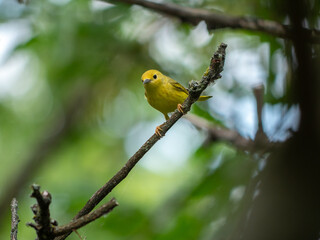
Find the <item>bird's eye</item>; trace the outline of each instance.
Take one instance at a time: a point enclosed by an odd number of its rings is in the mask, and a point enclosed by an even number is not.
[[[154,77],[152,78],[157,79],[157,75],[156,74],[152,76]]]

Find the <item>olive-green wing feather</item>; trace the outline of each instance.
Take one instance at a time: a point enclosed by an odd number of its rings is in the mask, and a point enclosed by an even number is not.
[[[189,94],[186,88],[181,85],[181,84],[174,80],[168,77],[167,78],[168,82],[176,89],[179,91],[181,91],[187,94],[188,96]],[[198,100],[199,101],[204,101],[212,97],[213,96],[200,96]]]
[[[186,88],[181,85],[181,84],[174,80],[168,77],[167,78],[169,83],[175,88],[179,91],[181,91],[187,94],[187,95],[189,94]]]

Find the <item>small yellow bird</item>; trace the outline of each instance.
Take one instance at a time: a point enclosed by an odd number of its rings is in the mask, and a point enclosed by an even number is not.
[[[160,71],[154,70],[153,69],[147,71],[142,75],[141,79],[143,83],[145,90],[145,96],[147,100],[151,106],[159,111],[164,114],[166,120],[170,119],[169,118],[168,113],[172,112],[177,108],[182,114],[183,112],[181,104],[185,101],[189,94],[186,88],[185,88],[180,84],[176,81],[167,76],[163,75]],[[210,96],[200,96],[198,101],[203,101],[212,97]],[[161,136],[161,128],[159,125],[156,129],[156,134]]]

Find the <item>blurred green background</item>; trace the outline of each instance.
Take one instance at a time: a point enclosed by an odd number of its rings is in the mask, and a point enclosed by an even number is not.
[[[144,90],[140,78],[143,72],[151,68],[159,70],[177,80],[186,87],[191,79],[199,80],[208,65],[212,54],[221,42],[228,44],[226,64],[222,79],[205,91],[214,98],[193,106],[192,113],[202,117],[219,126],[236,130],[244,137],[253,138],[257,129],[257,117],[253,87],[262,83],[265,87],[265,106],[263,110],[263,124],[270,141],[283,141],[290,135],[290,131],[297,129],[299,112],[297,106],[288,103],[287,92],[290,87],[286,82],[288,67],[285,57],[285,45],[283,40],[261,33],[226,29],[208,32],[204,22],[195,27],[144,8],[119,3],[111,4],[97,1],[71,0],[30,1],[26,4],[5,0],[0,0],[0,200],[5,197],[11,182],[23,172],[32,171],[31,176],[22,184],[18,195],[20,224],[18,239],[35,239],[35,231],[24,224],[33,220],[30,207],[35,201],[29,197],[31,184],[36,183],[52,194],[51,215],[60,225],[68,222],[81,208],[93,193],[120,169],[126,161],[154,132],[155,127],[164,121],[162,114],[150,107],[144,97]],[[108,215],[80,229],[79,233],[89,239],[220,239],[233,229],[243,206],[243,197],[249,182],[264,165],[264,157],[239,150],[230,144],[218,141],[208,142],[206,131],[198,129],[183,118],[152,148],[127,177],[103,202],[115,196],[120,205]],[[248,0],[234,1],[171,1],[186,6],[207,9],[233,15],[258,17],[280,21],[284,20],[269,1]],[[10,213],[3,211],[1,215],[0,239],[8,239],[10,232]],[[43,148],[49,150],[30,170],[24,165]],[[39,144],[59,134],[59,139],[44,146]],[[79,239],[73,233],[68,239]]]

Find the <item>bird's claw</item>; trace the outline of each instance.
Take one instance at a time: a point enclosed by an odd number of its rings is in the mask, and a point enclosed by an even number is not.
[[[178,104],[177,107],[178,111],[184,115],[185,114],[183,108],[181,104]]]
[[[160,125],[156,127],[155,132],[157,136],[161,138],[162,137],[166,134],[163,134],[163,131],[161,127],[163,125]]]

